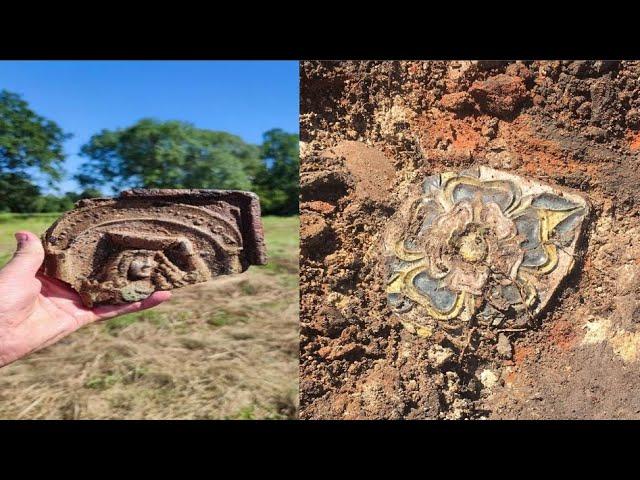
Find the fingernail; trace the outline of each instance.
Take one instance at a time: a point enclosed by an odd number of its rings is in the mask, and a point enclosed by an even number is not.
[[[29,237],[26,234],[22,233],[16,233],[15,236],[17,243],[18,249],[22,248],[23,244],[27,242]]]

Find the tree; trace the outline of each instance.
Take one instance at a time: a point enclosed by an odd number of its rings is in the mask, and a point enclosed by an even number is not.
[[[256,189],[261,198],[263,212],[268,214],[287,215],[298,213],[299,181],[299,139],[297,134],[287,133],[280,129],[273,129],[268,131],[263,135],[262,154],[263,163],[255,178],[254,183]]]
[[[21,213],[36,212],[38,208],[37,201],[41,193],[40,188],[32,183],[26,175],[19,173],[14,173],[9,172],[5,173],[0,173],[0,212],[16,212]]]
[[[86,188],[82,192],[78,193],[69,191],[64,195],[72,204],[80,200],[85,199],[94,198],[104,196],[100,190],[93,188]]]
[[[35,171],[39,171],[52,183],[62,177],[62,164],[64,160],[63,142],[71,136],[64,133],[56,123],[37,114],[29,108],[29,104],[16,94],[1,89],[0,94],[0,211],[29,212],[39,211],[40,188],[32,182],[29,175]]]
[[[257,147],[246,143],[239,137],[228,133],[199,129],[188,123],[176,121],[159,122],[151,119],[142,119],[131,127],[115,130],[104,130],[94,136],[81,149],[81,154],[90,159],[82,165],[80,174],[75,177],[82,186],[89,187],[110,184],[114,191],[132,187],[163,188],[195,188],[250,189],[254,176],[260,167],[259,151]]]
[[[57,196],[49,194],[39,196],[35,201],[33,209],[30,211],[33,212],[49,213],[58,212],[64,212],[72,209],[75,203],[65,196]]]
[[[35,168],[52,180],[59,180],[62,175],[62,163],[65,157],[62,144],[71,136],[64,132],[56,123],[37,114],[29,108],[28,104],[19,95],[1,89],[0,94],[0,174],[13,173],[27,175],[29,170]]]
[[[71,210],[76,202],[82,199],[98,197],[102,196],[100,191],[93,189],[86,189],[80,193],[72,192],[66,192],[64,195],[58,196],[50,194],[43,195],[39,187],[35,185],[27,178],[20,174],[12,173],[0,174],[0,212],[30,213],[53,212],[62,212]]]

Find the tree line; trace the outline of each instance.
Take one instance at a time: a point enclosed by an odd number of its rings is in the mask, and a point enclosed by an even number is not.
[[[0,212],[56,212],[69,210],[78,199],[100,196],[107,192],[114,193],[129,188],[206,188],[252,190],[260,196],[263,214],[288,215],[298,213],[299,168],[298,135],[275,128],[264,133],[262,145],[253,145],[230,133],[197,128],[188,122],[142,119],[130,127],[113,130],[105,129],[93,135],[87,143],[81,147],[80,155],[85,159],[74,177],[82,188],[81,192],[68,192],[62,195],[45,194],[33,178],[37,176],[53,188],[63,179],[64,143],[70,136],[57,123],[34,112],[20,95],[1,89],[0,94]]]

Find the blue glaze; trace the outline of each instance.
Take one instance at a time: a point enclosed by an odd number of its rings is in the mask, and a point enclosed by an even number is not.
[[[514,219],[514,221],[518,234],[525,236],[526,240],[522,244],[523,248],[528,249],[532,249],[538,247],[541,241],[540,232],[540,221],[537,215],[533,212],[528,212]]]
[[[457,298],[457,294],[443,286],[442,281],[440,280],[432,279],[426,272],[422,272],[414,278],[413,283],[416,289],[421,293],[429,298],[434,307],[440,311],[447,311],[453,308]]]
[[[504,285],[506,286],[501,286],[501,290],[500,294],[509,304],[513,305],[521,302],[521,295],[519,289],[514,285]]]
[[[537,247],[529,250],[526,250],[523,257],[522,266],[529,267],[537,267],[541,266],[545,264],[548,258],[543,246],[539,244]]]
[[[422,222],[422,226],[419,234],[425,233],[427,228],[432,224],[435,218],[443,212],[442,208],[440,206],[437,202],[433,201],[429,201],[422,205],[420,210],[424,215]]]
[[[423,192],[428,193],[432,190],[440,188],[441,184],[441,179],[440,175],[434,175],[427,177],[423,183]]]
[[[563,197],[554,194],[548,193],[543,193],[533,199],[531,205],[534,207],[544,209],[561,211],[564,210],[571,210],[580,206],[570,201]]]
[[[557,225],[554,229],[554,233],[564,235],[570,232],[576,228],[580,223],[584,214],[584,209],[580,209],[573,213]]]
[[[457,203],[462,200],[466,199],[470,200],[474,198],[479,191],[481,194],[482,203],[496,203],[502,211],[505,211],[513,201],[513,195],[512,193],[493,188],[476,186],[462,183],[455,187],[452,194],[454,202]]]
[[[403,261],[397,258],[390,261],[388,269],[389,273],[388,275],[387,282],[389,282],[397,272],[403,271],[407,269],[411,266],[411,262]]]

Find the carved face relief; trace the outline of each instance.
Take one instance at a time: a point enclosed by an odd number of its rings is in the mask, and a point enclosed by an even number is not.
[[[142,250],[133,251],[134,256],[127,270],[127,277],[132,280],[137,280],[150,278],[157,264],[157,263],[154,259],[156,252]]]
[[[247,192],[207,190],[133,190],[123,193],[116,199],[94,199],[81,201],[74,210],[63,215],[44,235],[45,256],[45,273],[68,283],[79,292],[85,305],[139,301],[157,290],[167,290],[209,280],[218,275],[243,272],[251,264],[264,264],[266,259],[258,199],[255,195]]]
[[[475,324],[488,327],[523,326],[543,310],[562,280],[571,271],[589,207],[583,196],[485,167],[458,174],[448,173],[429,177],[418,192],[405,203],[389,223],[384,239],[387,300],[391,309],[409,329],[423,336],[429,336],[436,330],[462,334],[465,327]]]

